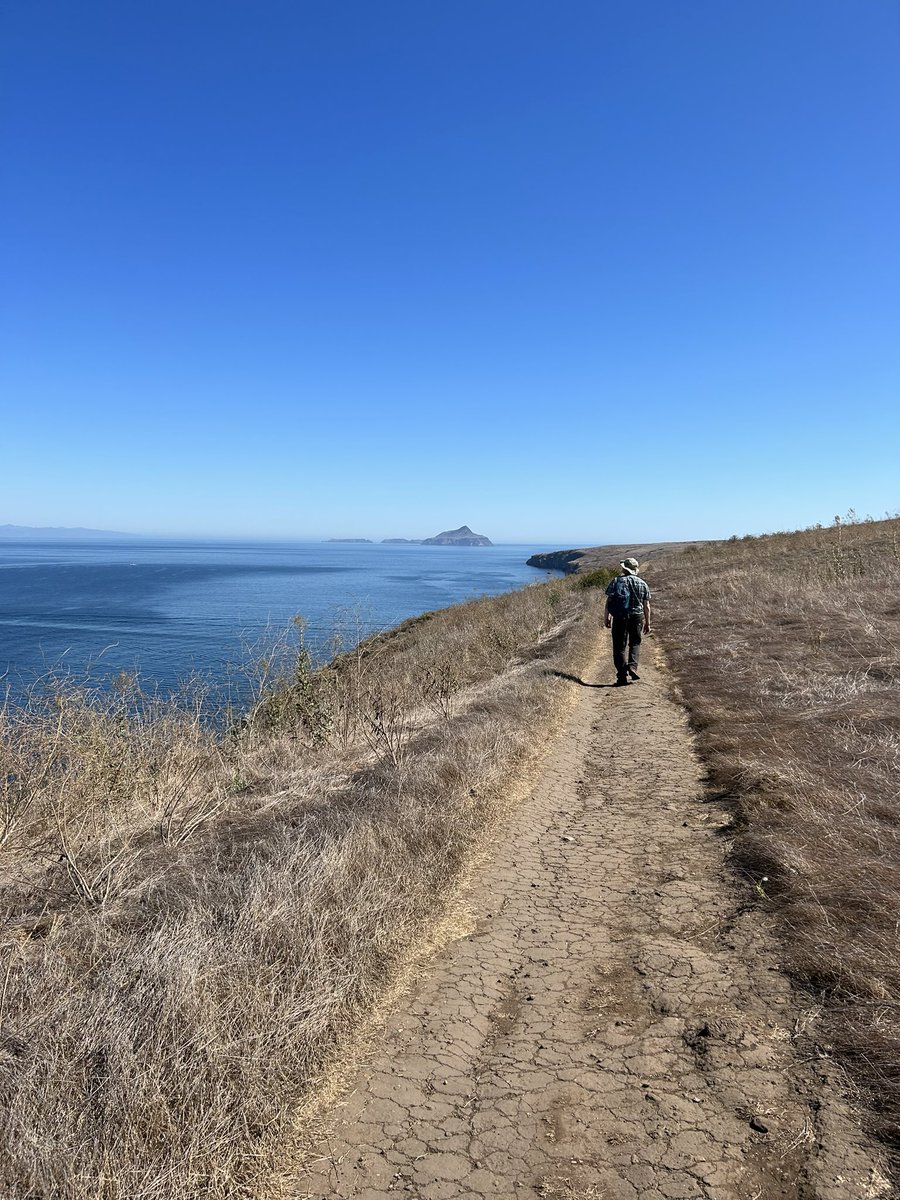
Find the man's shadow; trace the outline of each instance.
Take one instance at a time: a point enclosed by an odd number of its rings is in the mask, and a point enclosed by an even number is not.
[[[616,687],[616,684],[606,683],[590,683],[585,681],[579,677],[569,673],[556,670],[547,670],[545,674],[573,682],[583,687],[589,688],[602,689]]]

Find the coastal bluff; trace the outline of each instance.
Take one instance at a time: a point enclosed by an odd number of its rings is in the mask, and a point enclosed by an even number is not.
[[[659,556],[678,552],[701,543],[697,541],[610,545],[536,553],[526,560],[526,565],[541,569],[562,571],[566,574],[577,574],[603,567],[614,566],[629,556],[636,557],[641,563]]]

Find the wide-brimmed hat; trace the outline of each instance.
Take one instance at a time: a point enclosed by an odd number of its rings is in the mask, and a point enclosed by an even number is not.
[[[639,570],[639,564],[637,560],[632,557],[628,557],[619,564],[625,571],[632,574],[636,574]]]

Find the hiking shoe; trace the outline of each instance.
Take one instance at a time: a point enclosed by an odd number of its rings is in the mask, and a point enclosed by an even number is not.
[[[626,674],[618,677],[614,686],[619,687],[628,685],[630,682]]]
[[[633,680],[640,680],[640,675],[635,667],[629,666],[627,669],[628,673]]]

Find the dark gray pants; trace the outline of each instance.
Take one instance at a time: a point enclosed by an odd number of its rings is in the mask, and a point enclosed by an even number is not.
[[[638,667],[643,626],[643,615],[624,617],[612,617],[612,628],[613,660],[617,675],[624,676],[627,666]]]

